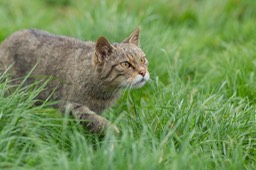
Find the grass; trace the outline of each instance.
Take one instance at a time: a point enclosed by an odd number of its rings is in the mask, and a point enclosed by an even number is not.
[[[47,102],[40,106],[34,106],[36,95],[43,89],[36,84],[24,88],[20,87],[13,93],[8,96],[3,95],[11,90],[10,80],[4,74],[0,79],[0,169],[131,169],[250,169],[254,169],[256,162],[256,76],[256,35],[255,31],[256,23],[256,1],[250,0],[207,0],[203,1],[187,0],[145,0],[133,2],[127,0],[121,1],[108,1],[48,0],[21,1],[17,0],[1,0],[0,5],[0,42],[14,31],[25,28],[37,28],[58,34],[68,35],[86,40],[94,40],[101,35],[107,36],[112,42],[120,41],[140,25],[142,29],[141,40],[141,46],[147,55],[150,62],[151,81],[142,89],[126,92],[114,107],[106,111],[105,116],[117,124],[122,132],[121,136],[117,137],[110,133],[103,139],[87,134],[78,124],[51,108],[51,103]]]

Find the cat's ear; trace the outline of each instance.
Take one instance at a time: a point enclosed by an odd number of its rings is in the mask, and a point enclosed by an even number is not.
[[[131,43],[136,45],[137,46],[141,45],[140,44],[140,27],[136,28],[136,30],[132,33],[131,33],[129,37],[124,40],[123,43]]]
[[[96,52],[96,56],[98,57],[98,61],[102,62],[103,60],[107,60],[111,54],[114,48],[114,46],[112,46],[110,42],[103,36],[102,36],[97,39],[95,48]]]

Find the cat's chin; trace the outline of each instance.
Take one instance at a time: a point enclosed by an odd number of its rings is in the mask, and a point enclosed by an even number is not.
[[[147,80],[143,80],[143,81],[133,84],[132,84],[131,88],[138,89],[136,88],[140,88],[145,85],[146,81]]]

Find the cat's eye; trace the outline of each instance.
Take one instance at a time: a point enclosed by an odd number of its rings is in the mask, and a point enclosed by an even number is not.
[[[123,61],[125,62],[121,62],[120,64],[123,68],[127,68],[131,67],[131,64],[127,61]]]
[[[143,65],[146,61],[145,58],[141,58],[140,61]]]

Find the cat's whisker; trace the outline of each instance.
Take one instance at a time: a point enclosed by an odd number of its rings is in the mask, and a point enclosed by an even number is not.
[[[128,91],[129,93],[132,88],[132,84],[128,84],[126,87],[125,85],[124,92],[127,92]]]

